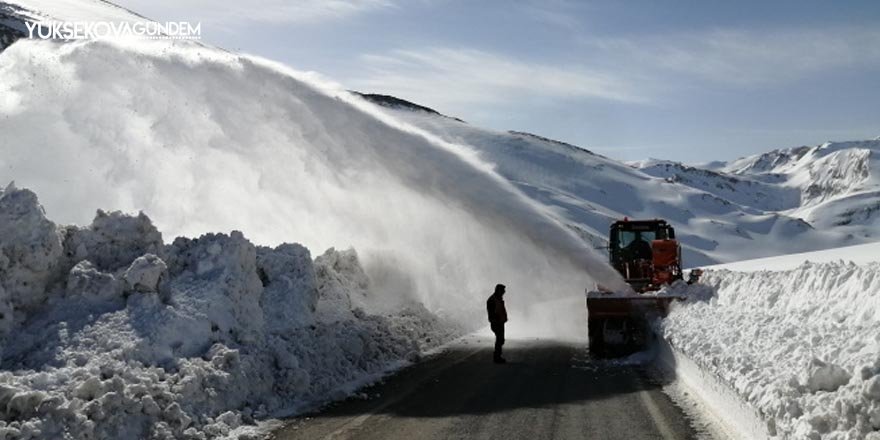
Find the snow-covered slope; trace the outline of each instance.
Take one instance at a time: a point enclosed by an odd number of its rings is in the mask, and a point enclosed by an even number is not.
[[[405,120],[449,141],[472,146],[483,159],[494,164],[498,173],[507,178],[533,199],[553,208],[557,216],[597,247],[604,246],[608,226],[613,220],[623,218],[664,218],[672,221],[683,244],[686,265],[693,266],[860,243],[871,238],[834,227],[817,228],[787,210],[800,205],[800,189],[775,184],[761,179],[690,167],[671,162],[647,161],[634,166],[621,163],[575,146],[531,134],[518,132],[498,132],[475,127],[453,118],[400,105],[387,106],[383,101],[375,101],[395,117]]]
[[[83,21],[130,22],[148,21],[149,20],[131,11],[109,2],[101,0],[17,0],[13,1],[0,1],[0,52],[17,40],[28,36],[28,30],[24,22],[37,23],[50,20]]]
[[[707,192],[745,207],[752,208],[759,211],[780,211],[799,206],[800,202],[800,193],[797,189],[782,187],[778,185],[747,177],[685,165],[677,162],[658,160],[649,160],[629,163],[649,175],[662,178]]]
[[[26,9],[15,4],[0,2],[0,52],[4,49],[20,38],[28,36],[28,31],[25,23],[29,21],[38,21],[39,17]]]

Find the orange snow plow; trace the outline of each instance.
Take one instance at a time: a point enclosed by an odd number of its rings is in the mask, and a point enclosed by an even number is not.
[[[666,316],[671,302],[682,297],[671,295],[660,295],[656,293],[661,287],[683,279],[680,245],[675,238],[675,229],[664,220],[630,220],[626,218],[611,225],[609,237],[609,252],[610,262],[632,288],[633,292],[611,292],[601,288],[597,291],[587,292],[588,328],[591,352],[602,354],[621,354],[636,351],[644,347],[651,336],[650,322],[656,318]],[[701,272],[696,268],[687,283],[696,282]]]

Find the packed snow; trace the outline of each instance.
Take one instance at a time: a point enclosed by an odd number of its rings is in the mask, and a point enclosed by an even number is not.
[[[329,250],[314,260],[301,244],[282,244],[274,248],[253,245],[239,232],[176,239],[167,246],[147,216],[99,212],[89,227],[58,226],[45,217],[34,193],[11,186],[0,194],[0,344],[2,355],[0,378],[0,438],[28,439],[211,438],[252,432],[256,420],[345,396],[353,384],[415,359],[423,352],[462,333],[462,326],[428,311],[417,301],[399,305],[393,312],[385,309],[354,251]]]
[[[764,422],[763,431],[766,436],[783,439],[880,439],[880,284],[880,261],[858,265],[847,260],[817,263],[804,262],[797,267],[776,269],[766,263],[763,270],[739,271],[716,269],[705,271],[700,288],[713,290],[711,299],[677,304],[662,324],[662,337],[678,353],[684,355],[680,375],[706,375],[722,384],[749,407]],[[702,385],[705,389],[694,389],[697,394],[712,391],[710,386]],[[698,366],[690,371],[684,370],[690,362]],[[836,255],[845,258],[847,252],[845,248]]]

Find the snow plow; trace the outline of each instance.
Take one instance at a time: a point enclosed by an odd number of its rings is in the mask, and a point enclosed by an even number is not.
[[[625,218],[611,224],[609,236],[609,256],[611,265],[620,273],[632,288],[632,292],[613,292],[603,289],[587,292],[589,348],[591,352],[603,355],[620,355],[635,352],[645,347],[652,335],[650,321],[667,315],[671,301],[683,298],[675,295],[656,293],[662,287],[683,279],[680,244],[675,238],[675,229],[664,220],[630,220]],[[688,283],[696,282],[701,272],[696,268],[691,274]]]

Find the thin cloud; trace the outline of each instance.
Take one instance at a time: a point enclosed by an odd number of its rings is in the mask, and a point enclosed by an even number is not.
[[[512,58],[494,53],[471,49],[459,49],[437,47],[415,50],[395,50],[381,55],[365,55],[360,58],[366,67],[366,74],[349,82],[361,90],[377,90],[411,98],[435,105],[488,104],[503,104],[509,102],[521,102],[525,99],[553,98],[592,99],[641,103],[647,101],[646,97],[636,94],[628,82],[620,78],[597,71],[592,71],[581,66],[540,64]]]
[[[756,31],[729,29],[671,35],[658,35],[635,38],[605,39],[581,38],[586,46],[602,54],[602,59],[610,60],[622,69],[641,71],[657,76],[669,73],[682,74],[718,83],[743,86],[774,84],[795,80],[815,74],[849,68],[880,67],[880,27],[838,27],[836,28]]]
[[[576,31],[584,25],[577,12],[588,5],[583,2],[578,2],[570,0],[530,0],[520,4],[516,4],[523,15],[530,18],[535,21],[552,27],[561,28],[570,31]]]
[[[138,11],[173,11],[177,19],[200,20],[225,25],[256,23],[279,24],[310,24],[342,19],[368,12],[394,7],[392,0],[268,0],[238,1],[233,2],[210,0],[160,0],[156,1],[140,0],[124,0],[119,3],[130,9]]]

